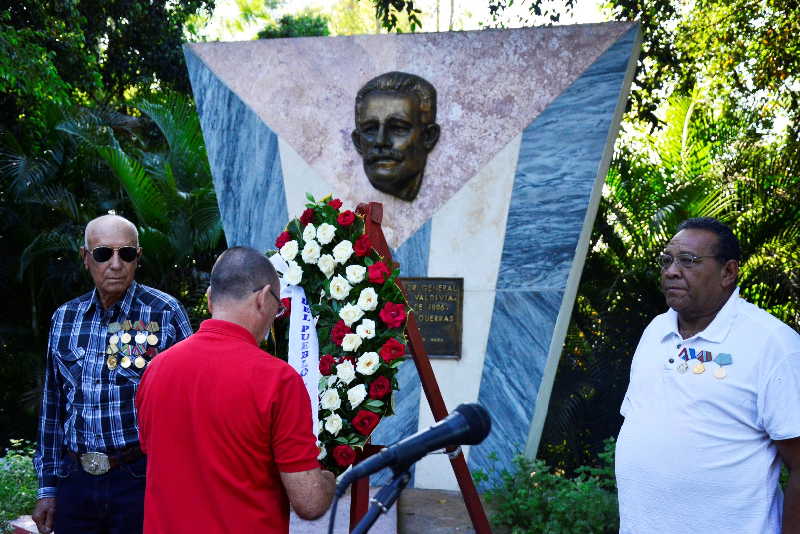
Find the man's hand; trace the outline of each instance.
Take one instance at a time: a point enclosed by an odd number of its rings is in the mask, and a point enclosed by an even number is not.
[[[41,534],[47,534],[52,533],[56,507],[55,498],[42,498],[37,501],[32,515],[32,519],[36,523],[38,530]]]
[[[302,519],[311,520],[318,518],[325,513],[330,505],[334,493],[336,480],[333,473],[316,468],[312,470],[294,473],[288,473],[280,472],[281,479],[292,507],[297,515]]]

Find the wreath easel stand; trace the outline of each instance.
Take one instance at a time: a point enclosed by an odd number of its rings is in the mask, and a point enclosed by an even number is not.
[[[447,417],[448,412],[435,377],[418,328],[414,314],[410,313],[407,318],[406,331],[409,346],[421,381],[422,387],[435,420],[439,421]],[[472,524],[477,534],[491,534],[491,529],[480,499],[460,448],[451,452],[450,461]],[[381,202],[360,203],[355,211],[365,219],[365,231],[374,249],[383,257],[388,265],[393,265],[391,254],[381,227],[383,208]],[[355,527],[368,510],[369,500],[369,478],[365,477],[354,482],[351,490],[350,531]],[[381,446],[373,445],[368,443],[359,455],[357,461],[361,461],[381,450]],[[397,283],[407,299],[406,290],[398,278]]]

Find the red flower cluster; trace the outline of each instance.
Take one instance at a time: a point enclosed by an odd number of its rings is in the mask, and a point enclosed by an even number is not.
[[[390,363],[394,360],[402,357],[405,353],[405,345],[393,338],[389,338],[379,350],[379,353],[382,359],[388,363]]]
[[[383,261],[379,261],[367,267],[369,281],[375,284],[383,284],[389,276],[390,276],[391,272],[387,265]]]
[[[390,328],[397,328],[402,325],[406,318],[405,304],[400,303],[387,302],[380,311],[379,314],[380,319]]]
[[[388,395],[391,391],[391,382],[384,376],[379,376],[370,384],[369,391],[369,397],[372,399],[382,399]]]
[[[359,410],[358,412],[351,422],[356,431],[366,436],[370,434],[380,420],[380,417],[375,413],[365,410]]]
[[[319,363],[319,369],[321,374],[326,376],[331,374],[333,370],[335,364],[335,360],[333,356],[329,354],[325,354],[320,358]]]
[[[348,226],[352,225],[355,220],[355,214],[350,210],[345,210],[338,215],[337,221],[340,225],[344,226]]]
[[[343,320],[339,320],[333,327],[331,331],[331,339],[336,345],[341,346],[343,339],[346,334],[352,333],[352,329],[347,326]]]
[[[337,464],[342,467],[347,467],[351,465],[355,460],[356,454],[352,447],[345,445],[339,445],[332,450],[332,455]]]
[[[299,219],[302,225],[304,226],[314,221],[315,212],[313,208],[308,208],[304,210]]]
[[[285,243],[291,240],[291,236],[288,231],[283,231],[276,239],[275,244],[276,248],[280,249]]]
[[[368,254],[371,248],[371,245],[367,234],[363,234],[354,242],[353,247],[354,251],[357,256],[362,257]]]
[[[337,210],[339,210],[340,209],[342,205],[342,201],[339,199],[333,199],[327,202],[328,205]]]

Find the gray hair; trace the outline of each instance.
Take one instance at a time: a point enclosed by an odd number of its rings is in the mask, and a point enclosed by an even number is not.
[[[228,249],[219,256],[212,269],[210,277],[210,288],[213,298],[220,299],[243,300],[257,290],[261,289],[268,284],[279,294],[280,288],[278,276],[271,262],[261,253],[250,247],[235,246]]]

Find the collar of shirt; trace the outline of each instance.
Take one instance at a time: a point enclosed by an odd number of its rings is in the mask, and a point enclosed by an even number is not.
[[[218,319],[207,319],[201,323],[197,333],[214,333],[236,338],[253,345],[258,345],[252,334],[248,330],[242,326],[232,322]]]
[[[726,338],[730,330],[737,315],[737,309],[736,304],[739,298],[740,288],[737,286],[725,304],[720,310],[709,325],[702,331],[687,339],[701,338],[709,342],[720,343]],[[676,311],[671,308],[664,314],[664,317],[662,342],[667,340],[667,338],[676,337],[681,338],[678,328],[678,315]]]
[[[97,288],[95,287],[90,294],[91,295],[85,313],[90,313],[95,309],[101,312],[110,312],[114,315],[122,317],[126,317],[130,312],[132,302],[138,286],[137,282],[133,280],[121,299],[115,303],[112,307],[107,310],[104,309],[100,300]]]

